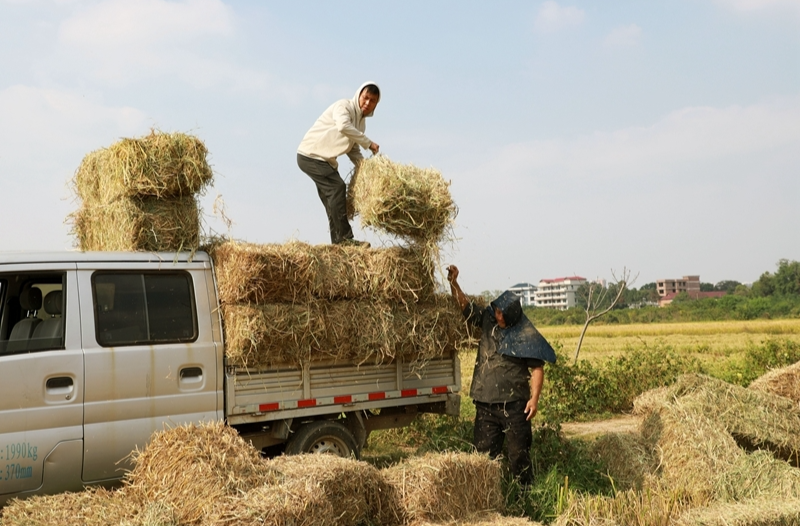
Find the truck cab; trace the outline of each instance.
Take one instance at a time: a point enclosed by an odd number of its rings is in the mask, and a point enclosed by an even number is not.
[[[206,255],[173,254],[64,252],[41,254],[4,254],[0,259],[0,493],[0,502],[29,493],[50,493],[117,481],[130,466],[126,459],[134,445],[143,446],[153,432],[169,425],[223,419],[222,364],[223,348],[210,261]]]

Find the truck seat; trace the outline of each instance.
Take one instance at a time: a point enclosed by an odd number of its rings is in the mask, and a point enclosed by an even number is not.
[[[32,336],[34,331],[41,321],[36,315],[42,304],[42,296],[40,288],[30,288],[23,291],[19,299],[22,311],[27,311],[27,316],[15,324],[11,332],[5,353],[13,353],[27,350],[29,341]]]
[[[30,344],[29,350],[39,350],[57,348],[62,346],[63,328],[64,327],[62,313],[62,291],[56,290],[48,293],[44,299],[44,306],[45,310],[50,316],[37,325],[33,331],[32,340]]]

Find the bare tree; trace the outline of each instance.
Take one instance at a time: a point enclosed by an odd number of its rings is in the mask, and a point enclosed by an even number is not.
[[[586,302],[584,308],[586,315],[586,319],[575,350],[574,363],[577,363],[580,351],[584,337],[589,326],[592,322],[610,312],[619,302],[622,297],[625,290],[637,280],[638,274],[631,279],[631,271],[624,267],[619,279],[612,268],[611,272],[616,286],[616,292],[613,298],[608,304],[610,287],[605,287],[600,283],[596,281],[589,284],[585,290],[586,298]]]

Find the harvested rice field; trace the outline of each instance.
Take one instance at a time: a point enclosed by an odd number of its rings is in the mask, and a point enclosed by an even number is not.
[[[705,363],[713,363],[743,354],[749,346],[761,344],[766,339],[787,339],[800,343],[800,319],[784,319],[780,320],[761,320],[610,325],[591,325],[584,339],[581,350],[581,357],[594,362],[622,354],[628,350],[668,346],[676,352],[693,356]],[[567,354],[573,355],[582,326],[577,325],[562,326],[539,326],[539,330],[551,343],[559,342]]]

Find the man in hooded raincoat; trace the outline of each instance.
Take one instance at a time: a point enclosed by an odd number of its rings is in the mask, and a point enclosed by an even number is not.
[[[365,148],[377,154],[380,146],[365,135],[365,119],[371,117],[380,99],[380,88],[373,82],[366,82],[360,86],[352,99],[343,99],[334,103],[324,111],[304,137],[298,148],[297,161],[299,168],[314,181],[328,217],[331,243],[369,247],[369,243],[353,240],[353,232],[346,215],[346,185],[339,174],[337,158],[346,153],[356,167],[363,159],[360,149]]]
[[[544,362],[555,362],[555,352],[524,314],[518,297],[508,290],[483,309],[468,300],[457,282],[458,270],[454,265],[447,268],[452,294],[468,322],[482,329],[470,393],[476,408],[474,435],[474,445],[479,452],[488,453],[493,459],[501,454],[505,435],[511,472],[524,485],[530,485],[533,477],[530,455],[532,436],[530,420],[536,415],[544,377]]]

